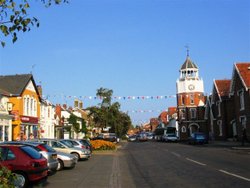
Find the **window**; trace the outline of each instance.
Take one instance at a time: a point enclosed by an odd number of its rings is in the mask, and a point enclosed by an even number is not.
[[[181,97],[182,101],[182,105],[185,105],[185,95],[182,95]]]
[[[217,124],[219,127],[219,136],[223,136],[222,124],[222,120],[218,120],[217,123]]]
[[[30,100],[30,115],[33,116],[34,115],[33,106],[34,108],[33,104],[34,106],[33,99],[32,97]]]
[[[196,109],[192,108],[191,110],[190,108],[191,119],[197,118],[196,117]]]
[[[218,109],[218,113],[217,116],[220,117],[221,115],[221,103],[222,102],[218,101],[216,103]]]
[[[185,111],[186,110],[182,109],[180,111],[180,119],[185,119]]]
[[[24,109],[24,115],[27,115],[27,98],[25,96],[24,99],[23,103]]]
[[[30,111],[29,112],[30,104],[30,99],[28,98],[26,98],[26,102],[27,114],[25,115],[29,115]]]
[[[194,95],[192,93],[190,96],[190,104],[194,104]]]
[[[240,103],[240,110],[244,110],[245,109],[244,105],[245,107],[244,102],[244,92],[245,91],[242,90],[238,91],[238,92]]]
[[[242,126],[242,128],[246,128],[246,116],[240,116],[239,120]]]
[[[37,116],[37,102],[35,98],[34,101],[34,116]]]

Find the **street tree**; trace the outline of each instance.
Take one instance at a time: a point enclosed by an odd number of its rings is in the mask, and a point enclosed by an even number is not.
[[[120,137],[126,134],[129,128],[132,126],[130,117],[126,114],[120,111],[120,107],[121,107],[120,103],[116,102],[112,103],[112,97],[113,91],[106,88],[101,88],[97,90],[97,92],[96,96],[102,98],[102,102],[98,105],[100,106],[93,106],[88,108],[89,112],[89,117],[92,117],[94,123],[96,127],[103,129],[103,128],[110,127],[110,132],[114,132]]]
[[[13,44],[17,41],[19,32],[23,32],[23,33],[31,30],[31,27],[36,26],[34,27],[39,27],[40,24],[38,19],[28,14],[28,10],[30,9],[30,3],[28,3],[32,0],[0,0],[0,27],[1,37],[0,42],[1,40],[1,45],[4,47],[6,43],[4,39],[3,38],[11,37]],[[68,2],[68,0],[40,0],[44,5],[45,7],[49,7],[54,4],[57,5]]]

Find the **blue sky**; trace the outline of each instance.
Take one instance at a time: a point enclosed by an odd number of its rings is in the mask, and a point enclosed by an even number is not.
[[[170,96],[176,94],[176,81],[179,77],[179,70],[186,57],[185,45],[189,45],[191,59],[199,66],[200,76],[204,81],[205,93],[210,93],[214,79],[231,78],[234,62],[250,62],[250,1],[246,0],[70,0],[69,4],[44,8],[39,1],[33,1],[29,13],[39,19],[41,23],[39,28],[34,28],[29,32],[24,34],[20,33],[18,41],[14,44],[8,43],[6,47],[0,49],[0,74],[6,75],[13,74],[33,73],[37,84],[41,83],[43,88],[43,95],[50,96],[49,100],[55,103],[66,103],[72,106],[73,96],[94,96],[98,88],[102,87],[114,90],[114,96]],[[148,121],[150,117],[157,117],[160,111],[177,104],[175,97],[165,99],[152,99],[118,100],[121,104],[121,110],[128,111],[134,123],[139,124]],[[98,100],[83,99],[84,107],[97,104]],[[135,110],[145,110],[154,112],[134,113]]]

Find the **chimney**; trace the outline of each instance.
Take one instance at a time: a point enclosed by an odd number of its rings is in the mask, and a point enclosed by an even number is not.
[[[83,102],[81,100],[79,103],[79,108],[82,109],[83,109]]]
[[[63,104],[63,107],[66,111],[67,107],[67,104]]]
[[[78,99],[75,99],[74,104],[74,108],[78,108],[79,107],[79,103]]]
[[[37,88],[40,98],[42,98],[42,86],[41,85],[37,85]]]

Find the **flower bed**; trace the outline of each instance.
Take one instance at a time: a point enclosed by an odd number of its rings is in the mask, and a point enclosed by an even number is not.
[[[108,141],[100,140],[92,140],[90,141],[91,143],[94,151],[95,150],[114,150],[116,149],[116,145],[113,143]]]

